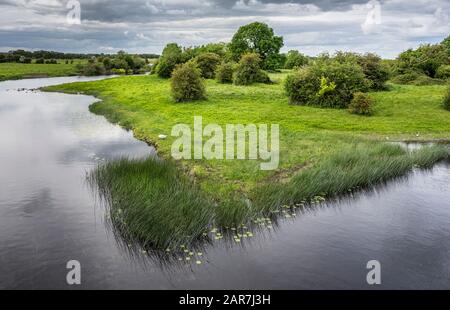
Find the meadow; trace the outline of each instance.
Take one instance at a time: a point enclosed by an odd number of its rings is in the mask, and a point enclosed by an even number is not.
[[[47,91],[91,94],[103,100],[90,106],[91,111],[104,116],[109,120],[133,131],[137,138],[155,145],[164,163],[150,159],[143,161],[122,160],[100,167],[89,178],[97,185],[116,216],[115,221],[126,227],[145,244],[160,248],[190,242],[200,237],[213,226],[222,229],[248,224],[278,212],[287,206],[296,206],[318,201],[362,187],[370,186],[405,174],[416,166],[426,167],[449,155],[449,147],[437,146],[410,153],[395,144],[385,142],[450,140],[450,113],[441,107],[446,87],[439,85],[421,87],[390,84],[387,91],[369,93],[376,101],[373,116],[367,117],[349,114],[346,110],[289,105],[282,84],[289,71],[270,75],[275,84],[257,84],[250,86],[238,86],[218,83],[212,80],[206,80],[207,98],[193,103],[175,103],[170,94],[170,81],[153,76],[130,76],[85,83],[77,83],[48,87]],[[251,160],[191,160],[173,161],[170,152],[175,137],[170,136],[172,126],[182,123],[192,126],[194,115],[203,117],[203,124],[214,123],[223,126],[227,124],[280,124],[280,167],[274,171],[260,171],[259,162]],[[167,139],[159,139],[159,135],[168,135]]]
[[[12,80],[28,78],[45,77],[75,76],[79,73],[76,67],[77,64],[87,62],[84,60],[74,60],[74,63],[70,63],[66,64],[64,60],[58,60],[58,64],[37,64],[33,63],[29,64],[17,63],[0,63],[0,81],[7,80]]]

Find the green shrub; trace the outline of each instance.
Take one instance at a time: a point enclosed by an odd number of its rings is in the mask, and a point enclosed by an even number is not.
[[[82,71],[82,75],[87,76],[95,76],[107,74],[104,66],[103,63],[95,62],[89,62],[83,67]]]
[[[450,86],[448,86],[446,94],[444,98],[444,100],[443,104],[445,109],[449,111],[450,111]]]
[[[215,77],[215,73],[218,65],[220,64],[221,60],[220,56],[214,53],[203,53],[196,57],[195,60],[196,63],[198,68],[200,69],[202,77],[208,79],[212,79]]]
[[[180,102],[187,101],[197,100],[205,98],[205,88],[201,77],[201,73],[199,69],[191,62],[186,63],[176,67],[172,74],[171,82],[172,96],[176,102]]]
[[[307,65],[309,61],[308,57],[295,50],[292,50],[287,53],[286,60],[284,67],[286,69],[300,68],[301,67]]]
[[[166,78],[170,78],[174,69],[178,64],[182,63],[182,48],[175,43],[170,43],[165,47],[157,65],[155,70],[159,77]]]
[[[445,83],[443,80],[437,79],[432,78],[424,74],[422,74],[415,72],[410,72],[408,73],[407,73],[395,76],[391,81],[394,83],[398,84],[407,85],[422,86],[433,85],[441,85]]]
[[[216,74],[216,80],[220,83],[232,83],[233,81],[233,64],[231,63],[222,63],[217,67]]]
[[[121,68],[122,69],[118,69],[114,68],[115,69],[111,69],[111,73],[113,74],[120,75],[125,75],[127,73],[126,70]]]
[[[40,59],[37,59],[35,63],[38,64],[44,64],[45,62],[46,61],[42,58],[38,58]]]
[[[445,84],[445,81],[443,80],[432,78],[428,76],[424,75],[420,75],[417,79],[411,82],[410,84],[416,86],[422,86],[437,85],[441,85]]]
[[[364,115],[372,115],[373,111],[373,99],[366,94],[361,92],[356,92],[358,93],[355,93],[351,102],[348,108],[349,112],[353,114]]]
[[[343,108],[347,108],[353,98],[353,93],[358,92],[363,92],[368,90],[368,83],[360,66],[350,62],[346,62],[342,63],[335,59],[329,59],[323,58],[308,67],[302,68],[292,75],[288,77],[285,83],[285,88],[291,104],[308,105],[314,105],[322,107]]]
[[[391,80],[393,83],[400,84],[409,84],[416,80],[420,75],[419,73],[415,72],[405,72],[407,73],[397,75]]]
[[[358,57],[357,62],[362,68],[365,75],[369,82],[369,88],[373,90],[384,90],[386,87],[385,83],[389,80],[389,68],[382,63],[382,59],[378,56],[371,53],[369,53]]]
[[[259,55],[255,53],[250,53],[243,55],[241,59],[236,68],[234,76],[234,85],[249,85],[255,83],[270,83],[270,79],[266,72],[262,71],[260,66],[261,62],[261,59]]]
[[[442,65],[444,66],[440,66],[438,70],[437,69],[436,77],[440,79],[449,79],[450,77],[450,65]]]

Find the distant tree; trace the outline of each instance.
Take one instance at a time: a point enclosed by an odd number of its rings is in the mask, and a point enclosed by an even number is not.
[[[291,69],[301,67],[307,64],[308,64],[309,60],[308,57],[300,53],[300,52],[296,50],[292,50],[288,52],[286,56],[286,60],[284,68],[287,69]]]
[[[281,49],[284,44],[282,36],[275,36],[273,29],[268,26],[266,23],[255,22],[241,27],[239,29],[233,37],[231,42],[229,48],[235,61],[238,61],[243,54],[248,53],[256,53],[260,55],[262,62],[262,67],[265,69],[271,70],[275,69],[273,59],[274,55],[278,55]]]

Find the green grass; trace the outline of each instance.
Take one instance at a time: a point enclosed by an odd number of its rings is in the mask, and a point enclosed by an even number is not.
[[[89,182],[94,191],[98,190],[101,198],[109,209],[110,219],[119,233],[128,240],[137,240],[145,248],[155,248],[160,249],[177,248],[185,244],[191,245],[201,240],[207,240],[209,231],[216,226],[222,234],[232,233],[230,227],[250,226],[261,219],[275,216],[279,213],[288,217],[295,206],[304,206],[343,194],[351,190],[372,186],[396,177],[403,176],[415,166],[428,167],[440,160],[449,156],[450,149],[443,147],[429,147],[410,153],[399,146],[384,144],[374,144],[371,148],[357,144],[343,152],[329,157],[316,166],[299,173],[286,183],[266,183],[258,186],[249,193],[250,202],[228,198],[215,202],[207,196],[187,177],[179,172],[172,161],[162,161],[157,159],[133,160],[121,159],[101,165],[89,175]]]
[[[280,124],[280,168],[275,171],[260,171],[258,161],[241,160],[223,161],[181,161],[174,164],[185,177],[195,181],[195,191],[200,190],[208,200],[206,204],[214,207],[210,214],[216,224],[225,226],[232,225],[258,216],[262,212],[270,212],[284,204],[296,203],[319,196],[330,196],[344,192],[356,186],[368,186],[405,173],[415,164],[428,164],[448,155],[447,151],[439,148],[422,151],[416,155],[410,155],[395,146],[386,146],[378,141],[450,139],[450,112],[441,108],[446,86],[410,86],[390,85],[390,91],[371,93],[377,103],[372,117],[363,117],[349,114],[346,110],[325,109],[289,105],[281,84],[288,72],[270,75],[276,83],[272,85],[239,86],[218,84],[214,81],[207,81],[207,99],[196,103],[176,104],[170,97],[169,81],[153,76],[123,77],[101,81],[61,85],[46,88],[51,91],[78,92],[94,95],[104,100],[91,106],[91,111],[105,116],[111,121],[133,130],[137,138],[156,144],[160,156],[169,160],[171,145],[175,138],[170,137],[172,126],[184,122],[192,127],[194,115],[203,117],[203,124],[216,123],[222,126],[229,124]],[[166,238],[148,233],[148,237],[157,245],[180,239],[179,235],[165,231]],[[191,232],[186,228],[185,235],[192,237],[204,224],[206,219],[199,217],[199,223]],[[143,209],[155,207],[146,199],[133,203]],[[117,183],[132,180],[132,176],[123,177],[118,175]],[[169,135],[168,140],[158,140],[160,134]],[[146,216],[162,219],[153,213],[147,211]],[[130,187],[117,197],[123,196],[134,187]],[[147,197],[142,190],[138,196]],[[196,221],[194,216],[189,220]]]
[[[13,80],[26,78],[41,77],[49,77],[70,76],[77,75],[76,64],[86,62],[83,60],[75,60],[73,64],[65,64],[64,60],[59,60],[57,64],[38,64],[4,63],[0,63],[0,81],[7,80]]]

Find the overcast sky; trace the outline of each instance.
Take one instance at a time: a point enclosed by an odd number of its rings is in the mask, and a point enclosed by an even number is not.
[[[263,21],[273,27],[276,33],[284,37],[285,46],[282,50],[296,49],[313,56],[323,51],[350,50],[360,52],[374,51],[385,57],[394,57],[403,50],[424,43],[435,43],[450,35],[450,0],[397,0],[371,1],[368,5],[368,0],[318,0],[124,0],[80,0],[81,24],[68,23],[67,15],[71,10],[67,8],[68,0],[0,0],[0,51],[20,48],[34,50],[41,49],[74,52],[102,52],[109,53],[117,51],[159,53],[167,42],[175,42],[187,46],[221,41],[228,42],[239,26],[255,21]]]

